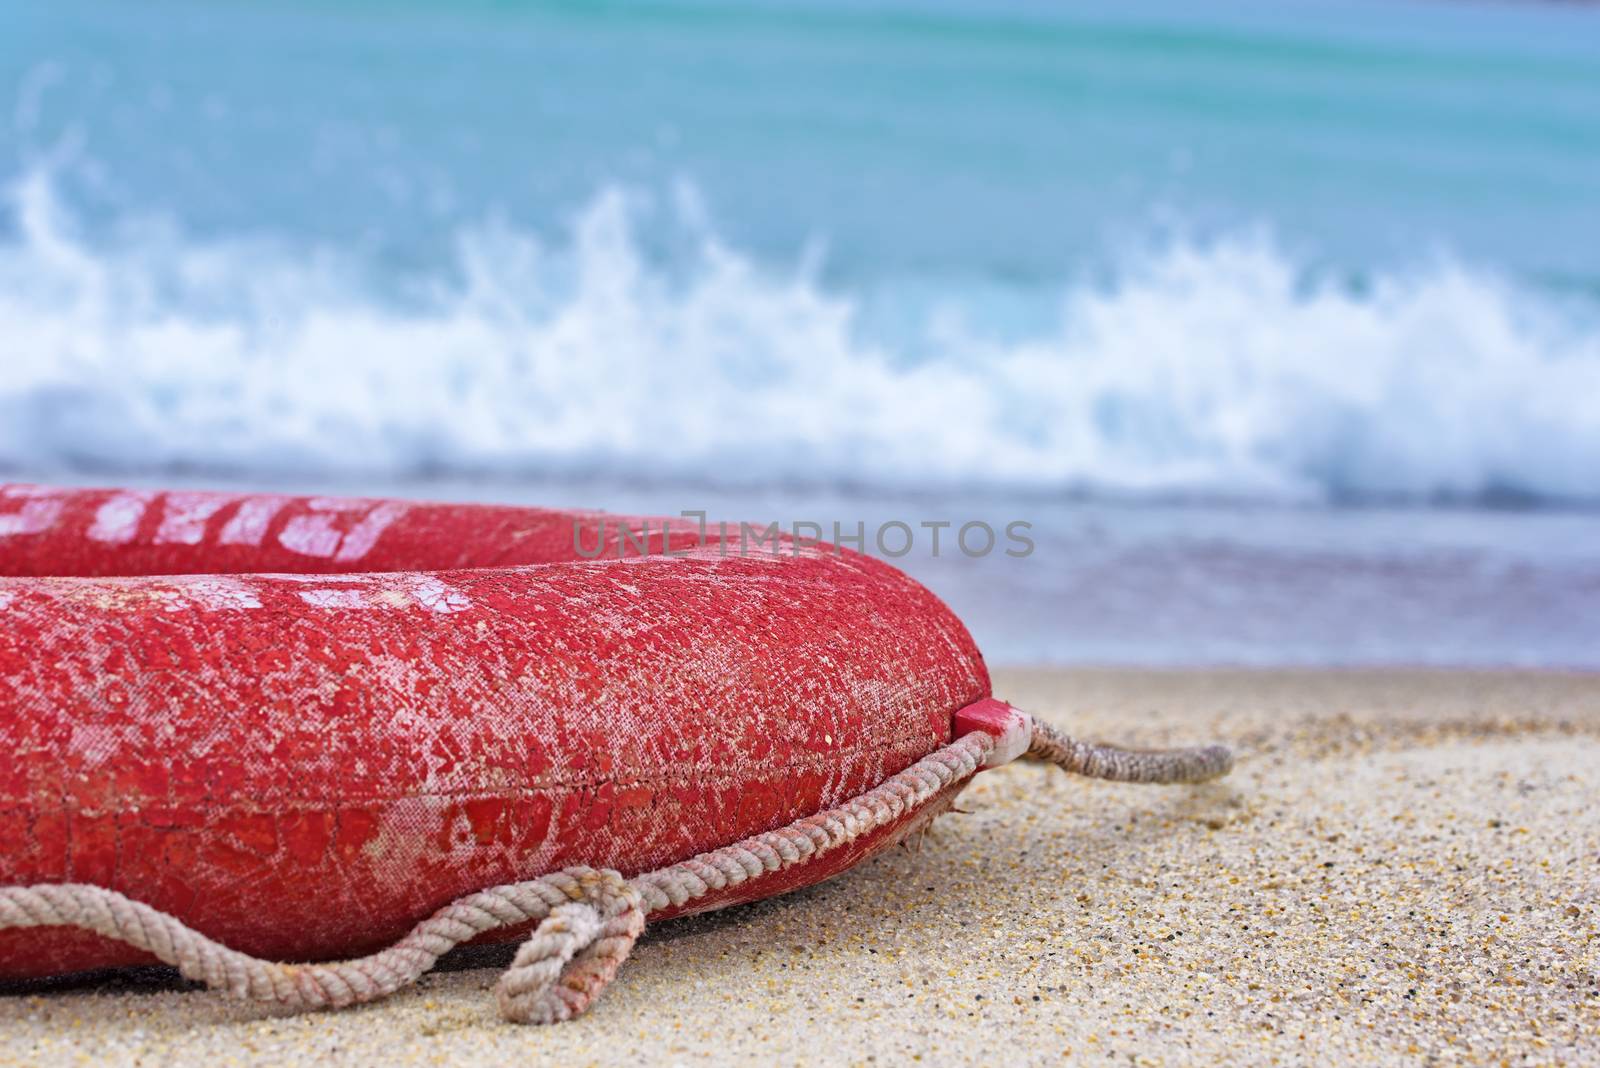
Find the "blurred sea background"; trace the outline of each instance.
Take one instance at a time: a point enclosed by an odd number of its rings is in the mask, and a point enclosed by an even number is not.
[[[1557,4],[1396,1],[1055,4],[968,0],[778,3],[198,2],[0,4],[0,475],[23,480],[262,487],[571,505],[781,522],[1031,522],[1035,551],[1025,559],[916,548],[898,561],[961,611],[992,660],[1010,663],[1600,666],[1600,12]]]

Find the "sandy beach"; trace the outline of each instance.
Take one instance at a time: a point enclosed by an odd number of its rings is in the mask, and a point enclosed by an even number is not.
[[[0,1064],[402,1064],[865,1063],[944,1062],[1178,1064],[1196,1061],[1288,1065],[1336,1058],[1367,1063],[1574,1063],[1600,1060],[1600,678],[1506,673],[1003,671],[995,692],[1084,737],[1147,745],[1223,740],[1239,748],[1239,768],[1224,783],[1198,788],[1137,787],[1073,780],[1052,768],[1016,765],[984,774],[923,840],[819,887],[784,898],[653,928],[590,1016],[549,1029],[515,1028],[496,1017],[491,992],[499,949],[374,1007],[291,1018],[149,976],[10,993],[0,998]]]

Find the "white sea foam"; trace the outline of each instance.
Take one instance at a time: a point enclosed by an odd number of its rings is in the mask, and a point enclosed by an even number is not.
[[[1315,279],[1267,238],[1241,237],[1128,258],[1109,281],[1064,283],[1052,324],[1021,338],[985,323],[983,306],[952,288],[941,310],[913,315],[922,325],[894,337],[861,328],[861,302],[806,270],[774,271],[703,233],[689,260],[666,268],[645,253],[633,201],[615,190],[599,195],[565,236],[536,236],[491,223],[461,233],[453,261],[405,298],[375,295],[365,265],[339,253],[248,241],[203,242],[161,225],[127,229],[116,239],[85,240],[42,172],[14,185],[11,236],[0,241],[0,466],[23,472],[200,470],[347,475],[616,473],[737,483],[773,479],[931,487],[978,484],[1025,490],[1312,500],[1343,496],[1474,497],[1505,491],[1540,498],[1600,500],[1600,329],[1589,310],[1444,260],[1372,279],[1360,289]]]

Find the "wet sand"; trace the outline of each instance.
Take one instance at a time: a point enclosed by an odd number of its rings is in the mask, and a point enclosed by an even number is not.
[[[1596,1063],[1600,1049],[1600,676],[1409,672],[1192,672],[1002,671],[995,692],[1086,738],[1149,745],[1225,740],[1240,749],[1239,768],[1223,783],[1197,788],[1124,786],[1071,779],[1053,768],[1015,765],[984,774],[925,838],[829,883],[788,897],[652,928],[590,1016],[548,1029],[513,1027],[496,1017],[491,966],[443,972],[380,1005],[292,1018],[147,976],[0,996],[0,1064],[342,1064],[929,1063],[1189,1063],[1291,1064],[1340,1059],[1374,1063]]]

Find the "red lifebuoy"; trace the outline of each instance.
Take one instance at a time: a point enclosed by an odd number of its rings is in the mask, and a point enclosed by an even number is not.
[[[576,864],[644,871],[796,820],[864,791],[950,740],[952,713],[989,694],[985,665],[960,622],[932,595],[891,567],[859,555],[787,547],[738,555],[687,523],[651,525],[650,556],[621,536],[627,520],[534,509],[317,498],[11,487],[0,490],[0,573],[0,653],[0,883],[91,882],[124,892],[256,956],[303,961],[360,953],[389,942],[440,905],[468,891]],[[0,976],[37,975],[133,961],[141,955],[97,937],[55,929],[47,933],[0,932]]]
[[[120,893],[244,954],[304,962],[371,952],[461,895],[577,866],[641,873],[791,825],[859,797],[952,743],[957,713],[1014,749],[1020,719],[993,701],[984,662],[963,625],[936,597],[894,568],[859,554],[784,542],[749,553],[685,523],[522,508],[270,495],[0,486],[0,841],[0,887],[89,885]],[[746,901],[824,879],[882,848],[946,805],[966,779],[956,775],[799,865],[776,860],[683,902],[657,901],[657,917]],[[0,898],[0,978],[40,976],[151,959],[147,953]]]

